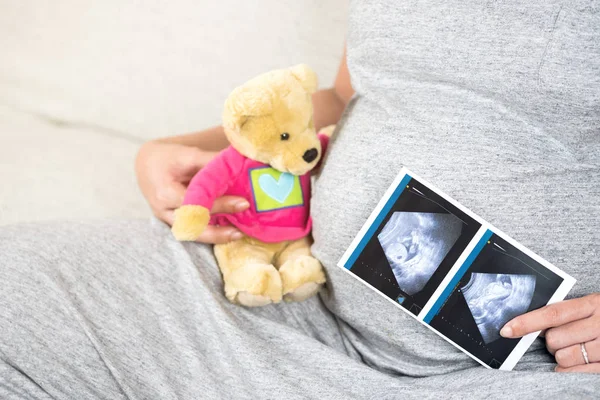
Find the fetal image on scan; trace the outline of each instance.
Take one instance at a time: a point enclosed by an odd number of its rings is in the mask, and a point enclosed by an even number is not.
[[[535,275],[507,274],[484,273],[473,273],[469,281],[461,290],[464,297],[477,325],[479,331],[486,345],[500,338],[499,330],[511,319],[526,312],[530,305],[535,291],[536,279]]]
[[[462,231],[463,222],[452,214],[438,213],[408,212],[394,212],[392,216],[377,237],[383,249],[400,289],[408,295],[413,295],[422,290],[460,236]]]

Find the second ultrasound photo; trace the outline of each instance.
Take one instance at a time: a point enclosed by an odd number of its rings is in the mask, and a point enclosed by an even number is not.
[[[507,339],[500,336],[500,330],[509,321],[517,316],[546,305],[562,283],[564,279],[524,253],[491,231],[487,231],[476,248],[472,265],[467,261],[454,278],[454,283],[449,286],[446,295],[442,294],[437,302],[439,308],[434,306],[425,319],[433,328],[492,368],[500,368],[517,345],[520,339]]]
[[[350,271],[398,303],[413,314],[418,315],[448,272],[482,225],[412,177],[401,190],[396,199],[390,198],[393,204],[383,211],[385,215],[351,267]]]

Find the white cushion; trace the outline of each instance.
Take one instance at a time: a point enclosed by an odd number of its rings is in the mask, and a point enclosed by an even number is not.
[[[131,217],[148,217],[150,212],[137,188],[134,172],[134,159],[139,143],[131,139],[120,137],[116,133],[82,127],[57,125],[47,120],[0,106],[0,206],[0,225],[26,221],[61,219],[116,218]]]
[[[196,130],[219,123],[223,102],[230,90],[256,74],[298,63],[308,63],[318,72],[323,87],[332,83],[343,48],[347,0],[223,0],[147,1],[117,0],[98,1],[88,0],[20,0],[5,2],[0,13],[0,102],[58,120],[108,128],[144,139]]]
[[[219,123],[223,102],[230,90],[256,74],[298,63],[308,63],[318,72],[323,87],[332,83],[343,50],[347,0],[220,0],[148,1],[116,0],[56,0],[52,1],[18,0],[3,3],[0,13],[0,183],[0,224],[37,220],[149,216],[149,211],[137,188],[133,167],[136,151],[143,140],[201,129]]]

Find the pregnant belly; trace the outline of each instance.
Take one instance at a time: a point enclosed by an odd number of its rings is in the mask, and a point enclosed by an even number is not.
[[[354,104],[331,148],[322,172],[316,182],[312,204],[314,246],[313,253],[321,260],[329,275],[328,292],[323,297],[327,305],[342,320],[342,328],[351,344],[350,349],[371,365],[398,373],[416,376],[439,374],[476,365],[474,361],[335,265],[402,166],[406,166],[512,237],[578,279],[572,295],[579,296],[600,290],[600,278],[597,245],[600,241],[600,167],[578,162],[569,148],[516,120],[497,121],[491,136],[489,122],[493,120],[494,110],[482,109],[466,111],[452,118],[471,122],[454,124],[449,134],[447,124],[442,127],[438,122],[443,113],[431,113],[432,120],[416,121],[402,114],[392,116],[384,107],[359,99]],[[550,362],[549,356],[539,356],[538,363]]]

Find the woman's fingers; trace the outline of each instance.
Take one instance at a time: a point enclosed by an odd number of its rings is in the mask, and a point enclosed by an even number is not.
[[[201,243],[214,244],[222,244],[241,239],[245,235],[236,228],[232,226],[215,226],[209,225],[196,241]],[[166,210],[156,216],[171,226],[172,226],[174,221],[174,210]]]
[[[173,225],[174,217],[174,210],[182,204],[186,189],[184,185],[177,182],[171,182],[170,184],[158,187],[154,195],[148,198],[151,207],[156,217],[170,225]]]
[[[249,206],[248,201],[242,197],[232,196],[224,196],[217,199],[214,204],[211,210],[211,214],[224,213],[235,213],[240,212],[246,210]]]
[[[570,322],[586,318],[592,315],[595,311],[597,307],[596,301],[592,301],[591,296],[583,297],[564,301],[549,305],[522,315],[515,318],[507,323],[500,332],[503,337],[512,338],[521,337],[527,334],[538,331],[563,325]]]
[[[182,184],[174,182],[159,189],[156,194],[153,207],[158,210],[172,211],[182,205],[186,190],[186,187]],[[212,214],[223,213],[236,213],[246,210],[249,206],[249,202],[242,197],[232,196],[224,196],[217,199],[216,200],[211,211]]]
[[[216,244],[228,243],[228,242],[241,239],[244,235],[236,228],[232,226],[215,226],[209,225],[197,240],[198,242]],[[216,200],[211,211],[212,214],[225,213],[235,213],[243,211],[249,207],[248,201],[241,197],[233,196],[223,196]]]
[[[177,208],[182,205],[186,190],[186,187],[182,183],[176,182],[171,182],[157,188],[156,192],[154,197],[152,206],[157,209],[162,210],[172,210]]]
[[[600,318],[594,315],[593,316],[566,324],[558,327],[549,329],[545,335],[546,345],[550,353],[554,354],[557,350],[565,348],[569,346],[594,340],[600,335],[599,329],[600,325]]]
[[[568,368],[579,365],[586,365],[581,347],[581,343],[578,343],[565,348],[562,348],[556,351],[555,357],[559,367],[564,368]],[[589,363],[595,363],[600,362],[600,340],[592,340],[594,341],[584,342],[585,349],[587,353]]]
[[[172,226],[174,222],[174,210],[163,210],[157,214],[155,214],[159,219],[165,222],[170,226]]]
[[[244,235],[238,230],[232,226],[227,226],[223,227],[219,226],[213,226],[209,225],[197,240],[197,242],[213,244],[222,244],[241,239]]]
[[[175,183],[161,189],[157,194],[156,198],[152,206],[157,217],[161,220],[172,226],[174,222],[174,210],[181,206],[185,193],[186,188],[183,184]],[[226,243],[230,241],[239,239],[243,236],[240,231],[233,227],[222,227],[208,226],[200,238],[197,239],[198,242],[215,244]],[[248,201],[241,197],[233,196],[223,196],[215,201],[211,213],[236,213],[246,210],[249,206]]]
[[[558,366],[555,369],[556,372],[563,372],[586,373],[600,373],[600,363],[591,363],[589,364],[579,365],[567,368],[565,368]]]

